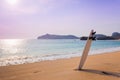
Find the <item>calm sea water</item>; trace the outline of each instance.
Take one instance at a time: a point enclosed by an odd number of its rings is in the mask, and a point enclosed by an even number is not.
[[[85,45],[86,41],[81,41],[78,39],[66,39],[58,40],[60,39],[54,40],[29,40],[13,39],[3,39],[1,40],[0,41],[0,66],[12,65],[19,64],[29,63],[41,61],[46,60],[53,60],[63,58],[68,58],[72,57],[81,56],[82,54],[83,49]],[[108,41],[103,40],[99,41],[93,41],[89,55],[94,54],[99,54],[105,52],[117,51],[120,50],[120,41],[114,41],[112,40]]]

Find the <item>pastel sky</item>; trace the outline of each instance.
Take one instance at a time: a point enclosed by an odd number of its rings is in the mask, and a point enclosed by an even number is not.
[[[40,35],[47,34],[45,33],[56,34],[62,34],[60,35],[72,34],[77,36],[88,35],[91,29],[93,29],[97,31],[97,33],[102,33],[107,35],[111,35],[112,32],[120,32],[120,0],[0,0],[0,37],[1,39],[6,38],[23,38],[27,39],[31,38],[35,38]]]

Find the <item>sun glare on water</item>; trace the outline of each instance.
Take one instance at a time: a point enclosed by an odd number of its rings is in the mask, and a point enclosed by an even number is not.
[[[19,41],[18,40],[10,39],[6,39],[8,40],[4,40],[4,43],[11,46],[18,45],[19,43]]]
[[[6,40],[1,40],[1,43],[0,41],[2,48],[1,46],[3,53],[8,53],[6,54],[10,53],[8,54],[14,54],[18,52],[19,52],[19,48],[18,48],[21,44],[22,46],[22,40],[12,39],[4,39]]]

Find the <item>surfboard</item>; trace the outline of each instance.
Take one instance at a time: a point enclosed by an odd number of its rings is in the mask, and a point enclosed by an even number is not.
[[[80,62],[79,67],[78,69],[81,70],[86,60],[91,46],[92,40],[95,40],[95,37],[94,36],[96,32],[93,31],[95,30],[91,30],[90,34],[88,38],[85,46],[83,52]]]

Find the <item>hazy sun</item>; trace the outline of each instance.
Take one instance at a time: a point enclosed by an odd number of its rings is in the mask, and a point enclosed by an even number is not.
[[[11,5],[17,5],[19,2],[19,0],[6,0],[7,3]]]

